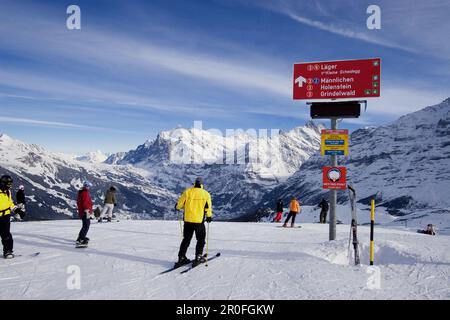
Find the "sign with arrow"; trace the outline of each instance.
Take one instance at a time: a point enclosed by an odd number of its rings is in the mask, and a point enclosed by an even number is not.
[[[294,64],[294,68],[293,99],[300,100],[335,99],[363,98],[376,97],[380,97],[381,79],[381,58],[371,58],[373,59],[353,60],[327,61],[321,62],[311,62]]]

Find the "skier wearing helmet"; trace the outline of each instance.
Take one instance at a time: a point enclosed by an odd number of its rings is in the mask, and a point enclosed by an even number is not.
[[[3,250],[3,257],[6,259],[10,259],[14,258],[13,249],[13,238],[10,232],[11,214],[19,214],[22,219],[25,215],[25,212],[18,207],[14,205],[12,198],[11,191],[13,183],[13,179],[7,175],[3,175],[0,179],[0,235],[2,240]]]
[[[89,190],[92,185],[87,181],[85,181],[81,190],[78,191],[77,203],[78,211],[79,216],[82,221],[82,227],[79,233],[79,235],[76,241],[76,247],[87,247],[90,238],[87,238],[87,234],[89,230],[90,224],[90,218],[92,213],[93,205]]]
[[[195,233],[197,241],[193,266],[206,262],[203,252],[206,236],[206,231],[204,221],[208,223],[212,222],[212,208],[211,195],[203,188],[203,180],[201,177],[197,177],[193,187],[186,189],[180,197],[175,207],[176,210],[180,210],[184,209],[184,218],[183,239],[179,251],[179,259],[174,267],[176,268],[188,263],[191,262],[186,256],[186,254],[194,233]]]

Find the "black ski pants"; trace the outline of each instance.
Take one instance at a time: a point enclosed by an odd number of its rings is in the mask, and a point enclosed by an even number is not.
[[[291,218],[292,216],[292,222],[290,223],[294,224],[295,222],[296,217],[297,213],[297,212],[290,211],[285,221],[285,224],[287,224]]]
[[[206,229],[204,223],[195,223],[185,222],[184,224],[183,239],[181,244],[178,256],[181,258],[185,256],[188,248],[192,239],[194,232],[197,240],[196,251],[196,255],[202,255],[205,243],[206,235]]]
[[[82,227],[79,233],[78,239],[81,240],[85,240],[89,230],[90,226],[90,218],[85,214],[84,214],[81,219],[82,219]]]
[[[320,223],[324,224],[326,223],[326,219],[328,211],[329,210],[324,210],[322,209],[320,213]]]
[[[13,251],[13,238],[10,232],[10,223],[11,215],[7,214],[9,215],[4,215],[0,217],[0,234],[2,242],[3,247],[3,251],[4,253]]]

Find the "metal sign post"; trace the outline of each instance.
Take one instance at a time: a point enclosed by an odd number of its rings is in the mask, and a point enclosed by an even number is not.
[[[336,227],[337,219],[336,215],[337,197],[337,190],[333,189],[331,190],[330,191],[330,209],[329,230],[329,240],[335,240],[336,238]],[[331,118],[331,129],[333,130],[337,130],[338,125],[337,124],[337,118]],[[332,154],[331,159],[331,166],[335,167],[338,165],[337,160],[337,156]]]

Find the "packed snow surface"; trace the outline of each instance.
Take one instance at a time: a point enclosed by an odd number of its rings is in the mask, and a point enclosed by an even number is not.
[[[298,217],[301,228],[282,228],[276,223],[245,223],[213,222],[210,226],[209,250],[211,255],[221,251],[221,257],[210,262],[208,267],[202,265],[185,274],[179,274],[185,267],[164,275],[158,274],[171,267],[176,259],[180,240],[180,224],[176,221],[125,221],[101,224],[93,222],[89,235],[91,241],[88,249],[75,249],[74,242],[81,224],[78,220],[16,223],[12,224],[12,230],[15,241],[15,253],[23,255],[14,260],[0,260],[0,299],[228,299],[232,300],[241,299],[450,299],[450,237],[445,235],[429,236],[402,227],[390,228],[377,226],[375,230],[375,269],[369,269],[369,227],[359,226],[362,265],[357,267],[351,264],[352,256],[348,256],[349,225],[337,225],[337,241],[328,242],[328,225],[305,223]],[[73,282],[74,271],[79,267],[80,272],[80,289],[68,289]],[[188,253],[191,258],[196,243],[193,239]],[[36,258],[29,255],[35,252],[41,252]]]

